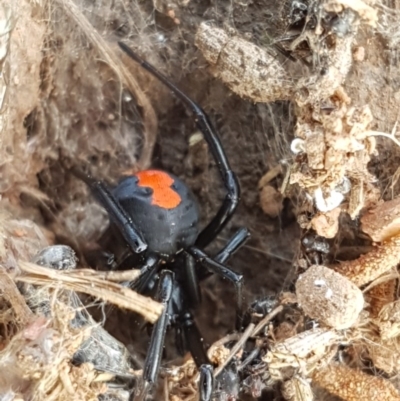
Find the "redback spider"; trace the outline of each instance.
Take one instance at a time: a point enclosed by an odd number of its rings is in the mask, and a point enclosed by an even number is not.
[[[106,184],[77,168],[72,168],[72,172],[89,186],[93,195],[108,213],[111,222],[121,234],[132,252],[141,256],[140,277],[130,286],[138,292],[145,292],[153,282],[158,282],[156,299],[165,306],[163,312],[154,326],[143,370],[143,382],[134,400],[143,400],[157,379],[164,346],[164,340],[167,327],[172,326],[176,329],[178,346],[181,350],[188,349],[200,370],[199,388],[201,399],[206,401],[212,398],[213,381],[211,365],[205,352],[200,333],[193,319],[192,312],[200,302],[199,278],[204,278],[210,271],[232,282],[236,288],[237,328],[241,327],[242,311],[242,291],[243,277],[223,264],[245,241],[249,236],[247,229],[241,228],[213,258],[202,250],[213,241],[230,220],[238,205],[240,194],[240,189],[238,181],[230,166],[218,136],[204,111],[150,64],[143,60],[124,44],[119,42],[122,50],[165,85],[193,112],[197,126],[201,130],[219,169],[227,194],[215,217],[200,232],[199,225],[199,211],[197,203],[190,189],[177,177],[167,172],[155,170],[145,170],[122,179],[116,187],[111,190]]]

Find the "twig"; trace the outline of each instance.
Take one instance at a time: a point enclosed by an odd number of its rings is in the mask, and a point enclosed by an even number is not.
[[[24,274],[15,278],[18,281],[36,285],[45,285],[53,288],[62,286],[64,290],[68,290],[85,293],[116,305],[116,306],[130,310],[140,314],[147,320],[152,323],[156,321],[162,312],[163,306],[152,299],[139,294],[119,284],[109,281],[89,270],[58,271],[26,262],[20,262],[19,265]]]
[[[83,276],[87,277],[92,276],[96,278],[113,281],[114,282],[133,281],[137,279],[140,275],[140,271],[137,269],[128,270],[124,271],[97,271],[90,269],[80,269],[75,272],[80,272]]]
[[[269,322],[271,320],[278,314],[283,310],[283,305],[280,305],[272,311],[261,320],[257,325],[254,330],[251,334],[251,337],[253,337],[257,335]]]
[[[255,326],[252,322],[246,329],[243,334],[238,341],[232,348],[228,356],[224,362],[219,366],[217,368],[214,372],[214,377],[217,377],[242,347],[247,340],[251,335],[254,329]]]

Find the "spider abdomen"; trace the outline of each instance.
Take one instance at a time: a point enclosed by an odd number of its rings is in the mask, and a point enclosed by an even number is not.
[[[139,227],[148,247],[146,251],[166,257],[174,255],[181,249],[193,245],[198,235],[199,212],[196,199],[185,183],[175,176],[167,172],[156,170],[146,170],[123,179],[112,192],[137,227]]]

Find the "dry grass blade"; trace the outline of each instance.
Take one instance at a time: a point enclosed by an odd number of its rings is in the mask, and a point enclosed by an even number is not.
[[[54,288],[62,287],[64,289],[84,293],[98,298],[122,308],[127,309],[140,314],[149,322],[154,323],[158,318],[162,312],[163,306],[150,298],[141,295],[121,285],[104,279],[104,273],[98,273],[88,269],[84,269],[69,271],[58,271],[46,268],[27,262],[20,262],[19,265],[24,274],[15,278],[18,281],[36,285],[45,285]]]

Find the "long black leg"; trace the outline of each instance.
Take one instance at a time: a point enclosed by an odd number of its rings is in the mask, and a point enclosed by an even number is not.
[[[140,401],[144,400],[148,392],[156,382],[162,357],[166,330],[170,322],[169,315],[169,306],[172,296],[174,281],[174,274],[170,271],[164,270],[161,272],[157,295],[156,299],[164,305],[163,311],[153,328],[150,343],[145,362],[143,372],[143,384],[141,390],[137,396],[135,396],[134,401]]]
[[[234,272],[234,271],[220,263],[217,262],[211,258],[201,250],[195,247],[191,247],[186,251],[194,257],[197,262],[209,270],[218,275],[234,283],[236,292],[237,312],[237,318],[236,325],[239,330],[242,324],[243,306],[243,295],[242,291],[243,287],[243,276]]]
[[[228,241],[222,249],[212,258],[217,262],[223,264],[230,259],[237,250],[249,239],[250,235],[249,231],[245,228],[240,228]],[[197,269],[198,280],[201,281],[211,276],[213,274],[209,270],[202,268],[204,269]]]
[[[201,293],[199,285],[199,282],[196,270],[196,264],[194,258],[190,254],[186,253],[182,256],[185,258],[185,268],[184,273],[185,281],[185,285],[187,289],[186,293],[188,294],[188,303],[187,308],[195,309],[199,305],[201,301]]]
[[[200,373],[199,382],[199,397],[200,401],[211,401],[213,392],[214,386],[213,367],[208,364],[204,364],[199,368]]]
[[[190,312],[186,312],[183,316],[181,323],[185,337],[185,341],[192,356],[197,366],[199,367],[204,364],[210,364],[209,360],[206,353],[202,337],[198,328]]]
[[[118,41],[119,46],[127,55],[138,63],[165,85],[185,104],[191,109],[195,116],[195,120],[198,127],[203,134],[210,148],[212,154],[217,164],[221,176],[227,192],[225,199],[216,215],[206,227],[202,231],[196,241],[196,246],[203,248],[209,244],[218,234],[228,222],[236,209],[240,196],[240,187],[236,175],[231,169],[220,140],[207,115],[202,108],[180,90],[150,64],[142,59],[125,44]]]
[[[217,262],[223,264],[249,239],[250,233],[247,228],[240,228],[230,239],[226,244],[224,248],[219,251],[217,255],[213,259]]]
[[[118,228],[126,241],[134,253],[142,253],[147,247],[147,245],[139,230],[135,225],[132,220],[119,203],[112,193],[103,182],[95,179],[89,174],[87,174],[75,167],[70,169],[73,174],[86,183],[90,189],[93,195],[97,200],[106,210],[110,219]]]

